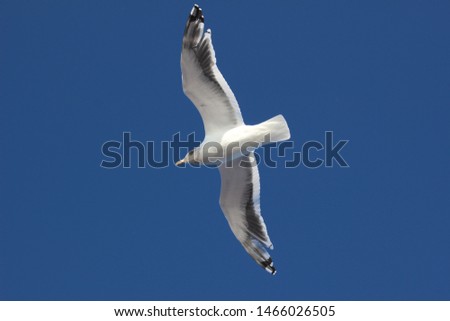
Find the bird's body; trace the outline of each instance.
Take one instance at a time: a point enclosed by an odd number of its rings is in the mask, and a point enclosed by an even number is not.
[[[185,93],[198,109],[203,120],[205,131],[205,137],[200,146],[189,152],[184,159],[180,160],[177,164],[186,163],[217,164],[219,169],[222,181],[221,186],[220,205],[233,233],[253,259],[270,273],[275,274],[276,270],[270,256],[265,248],[273,248],[260,209],[260,185],[258,169],[253,152],[257,148],[265,143],[281,141],[290,138],[290,132],[284,117],[279,115],[257,125],[245,125],[237,100],[217,67],[215,55],[211,39],[211,30],[204,31],[204,18],[201,10],[196,4],[193,8],[186,24],[183,40],[181,62],[183,89]]]

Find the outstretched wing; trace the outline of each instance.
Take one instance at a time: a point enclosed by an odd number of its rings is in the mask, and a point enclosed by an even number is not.
[[[242,116],[236,98],[216,65],[216,60],[211,38],[211,31],[208,29],[204,34],[204,18],[201,10],[196,4],[192,10],[187,21],[184,33],[181,58],[182,80],[184,92],[194,104],[200,112],[203,122],[206,136],[214,137],[230,129],[243,124]]]
[[[273,249],[273,246],[268,235],[266,226],[261,215],[260,204],[260,185],[258,168],[253,153],[248,154],[250,155],[233,160],[232,164],[222,164],[219,168],[222,180],[221,185],[220,206],[235,236],[241,243],[250,256],[261,266],[270,273],[275,274],[276,270],[274,266],[271,258],[265,247]]]

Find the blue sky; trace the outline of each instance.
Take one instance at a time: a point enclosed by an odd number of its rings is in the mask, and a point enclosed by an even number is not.
[[[145,169],[132,168],[104,169],[99,166],[102,160],[101,145],[108,140],[120,140],[123,132],[130,131],[134,140],[168,141],[174,133],[203,135],[202,122],[192,103],[182,93],[179,62],[182,34],[192,1],[1,1],[0,6],[0,196],[0,300],[450,300],[449,138],[450,76],[449,1],[283,1],[202,1],[207,27],[212,29],[218,65],[239,101],[246,123],[255,124],[280,113],[287,118],[296,149],[309,140],[323,141],[325,131],[333,131],[336,139],[350,140],[341,153],[351,168],[260,168],[262,187],[262,209],[275,249],[271,252],[279,272],[273,277],[256,265],[234,238],[218,206],[220,183],[217,170],[185,168]]]

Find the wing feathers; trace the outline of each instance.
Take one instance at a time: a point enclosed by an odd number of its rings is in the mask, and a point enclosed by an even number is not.
[[[258,264],[273,274],[276,271],[270,256],[265,248],[274,248],[268,235],[266,226],[261,214],[259,200],[259,190],[260,188],[259,175],[255,159],[253,153],[247,155],[233,161],[232,166],[228,167],[224,165],[219,167],[222,181],[221,189],[220,202],[221,207],[230,226],[237,239],[240,241],[244,248]]]
[[[207,30],[204,34],[204,21],[201,9],[195,5],[187,21],[184,33],[181,60],[183,87],[184,92],[197,108],[201,114],[205,129],[206,136],[216,136],[213,134],[220,134],[238,125],[244,124],[238,103],[233,93],[217,67],[216,62],[215,52],[212,45],[211,35],[211,31]]]

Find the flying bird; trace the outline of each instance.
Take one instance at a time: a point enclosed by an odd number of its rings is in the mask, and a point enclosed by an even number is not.
[[[187,163],[192,164],[217,164],[221,177],[221,190],[219,204],[233,233],[251,257],[270,274],[276,274],[276,269],[266,248],[273,249],[260,208],[260,182],[258,169],[254,154],[254,150],[265,143],[282,141],[290,138],[290,132],[287,124],[283,116],[279,115],[257,125],[245,125],[237,100],[232,91],[216,65],[216,59],[211,37],[211,29],[204,31],[204,18],[202,10],[198,5],[194,5],[186,23],[182,44],[181,60],[182,80],[183,91],[196,107],[202,117],[205,133],[205,138],[201,144],[176,163],[177,166]],[[213,145],[214,153],[207,150]]]

